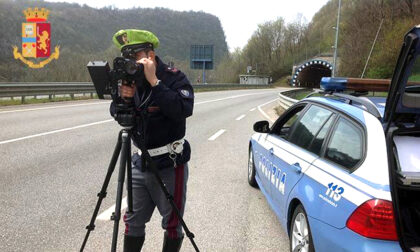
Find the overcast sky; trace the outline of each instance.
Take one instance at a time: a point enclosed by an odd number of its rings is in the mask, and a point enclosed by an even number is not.
[[[317,11],[329,1],[327,0],[244,0],[240,1],[226,0],[209,0],[205,1],[195,0],[179,0],[175,1],[161,0],[120,0],[116,1],[108,0],[95,1],[81,0],[46,0],[53,2],[66,2],[84,4],[95,7],[113,6],[120,9],[136,7],[148,8],[162,7],[180,11],[201,11],[215,15],[220,19],[230,51],[237,47],[243,48],[259,24],[277,19],[279,17],[284,17],[287,23],[296,20],[297,16],[302,15],[308,23]]]

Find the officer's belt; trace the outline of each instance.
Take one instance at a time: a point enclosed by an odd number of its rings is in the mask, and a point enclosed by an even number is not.
[[[150,156],[152,157],[161,155],[169,153],[171,155],[181,154],[183,150],[183,145],[185,141],[184,139],[180,139],[168,144],[157,148],[151,149],[148,150]],[[139,148],[138,153],[140,155],[141,155],[141,151]]]

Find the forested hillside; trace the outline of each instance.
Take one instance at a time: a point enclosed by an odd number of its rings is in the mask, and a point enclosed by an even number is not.
[[[207,73],[207,82],[231,83],[239,81],[238,75],[246,73],[247,66],[253,66],[254,73],[270,75],[274,81],[290,74],[294,65],[320,54],[332,54],[334,45],[338,0],[331,0],[320,9],[309,22],[298,14],[294,22],[286,22],[282,17],[260,24],[244,48],[228,53],[224,32],[217,17],[201,12],[179,12],[161,8],[149,9],[138,8],[127,10],[108,8],[97,9],[73,4],[23,0],[0,0],[0,29],[3,35],[0,39],[0,81],[90,81],[85,66],[88,61],[102,59],[110,61],[120,52],[112,45],[111,36],[121,28],[134,28],[151,30],[160,38],[161,45],[157,52],[165,62],[174,61],[176,66],[186,72],[192,82],[201,77],[201,70],[189,70],[189,49],[191,44],[214,44],[216,69]],[[403,36],[412,26],[420,23],[420,0],[342,0],[341,17],[338,50],[340,65],[337,76],[360,77],[376,34],[382,21],[382,26],[364,77],[371,78],[390,78],[399,52]],[[48,66],[42,69],[32,69],[13,59],[12,45],[21,46],[21,23],[26,21],[22,11],[29,7],[44,7],[51,11],[48,21],[52,24],[52,46],[60,45],[60,59],[52,61]]]
[[[341,69],[340,74],[344,76],[349,76],[360,77],[376,34],[380,25],[383,18],[383,24],[381,29],[369,63],[365,77],[376,78],[391,78],[402,43],[404,34],[412,27],[420,23],[420,0],[347,0],[343,13],[343,21],[340,26],[342,33],[340,40]]]
[[[382,19],[383,24],[381,29],[364,77],[371,78],[391,78],[404,35],[411,27],[420,23],[420,0],[342,0],[340,28],[339,32],[338,55],[340,59],[340,65],[337,76],[360,77],[362,73],[375,37]],[[238,74],[245,74],[247,66],[252,66],[257,74],[266,74],[272,76],[274,80],[291,74],[293,65],[320,54],[333,54],[334,49],[336,18],[337,18],[338,0],[331,0],[318,11],[310,22],[306,22],[302,17],[298,16],[294,22],[287,23],[281,18],[261,24],[242,50],[237,50],[226,57],[216,70],[216,78],[221,82],[237,82]]]
[[[96,9],[84,5],[22,0],[17,1],[0,0],[0,29],[2,33],[0,41],[0,81],[90,81],[85,66],[88,61],[102,59],[110,61],[120,53],[111,42],[112,34],[121,29],[126,28],[146,29],[156,33],[161,43],[156,53],[166,62],[173,61],[175,65],[194,78],[200,75],[199,71],[189,70],[189,56],[191,44],[214,44],[216,64],[228,52],[224,33],[218,18],[212,15],[202,12],[181,12],[160,8],[138,8],[123,10],[108,8]],[[19,61],[13,59],[12,46],[16,44],[21,52],[21,23],[26,21],[22,11],[29,7],[36,7],[50,9],[48,20],[51,24],[52,42],[52,48],[56,45],[60,45],[60,58],[53,61],[42,69],[31,69]]]

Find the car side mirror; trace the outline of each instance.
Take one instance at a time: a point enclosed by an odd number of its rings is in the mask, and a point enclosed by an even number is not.
[[[259,121],[257,122],[253,125],[253,127],[254,131],[260,133],[268,133],[269,131],[269,122],[267,121]]]

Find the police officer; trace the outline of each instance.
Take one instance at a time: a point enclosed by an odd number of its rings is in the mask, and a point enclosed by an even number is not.
[[[160,41],[153,33],[143,30],[127,29],[118,31],[113,37],[113,41],[122,52],[128,49],[134,52],[137,63],[144,65],[144,72],[147,85],[121,85],[119,96],[124,99],[133,98],[136,106],[136,112],[139,116],[143,113],[145,122],[139,122],[133,132],[133,144],[139,146],[138,141],[145,138],[148,151],[153,160],[157,163],[160,175],[170,194],[174,196],[174,202],[183,215],[186,197],[186,186],[188,178],[188,162],[190,158],[190,144],[184,139],[186,127],[186,118],[192,115],[193,111],[194,96],[192,86],[184,74],[180,71],[163,63],[155,53],[154,49],[158,47]],[[135,153],[132,158],[133,167],[132,172],[133,204],[133,211],[124,213],[124,221],[126,226],[124,240],[124,252],[140,252],[145,239],[145,225],[150,219],[155,208],[157,208],[162,217],[162,227],[165,231],[162,251],[179,251],[184,237],[180,222],[152,173],[147,168],[147,163],[139,153]],[[115,105],[111,104],[111,114],[115,113]]]

